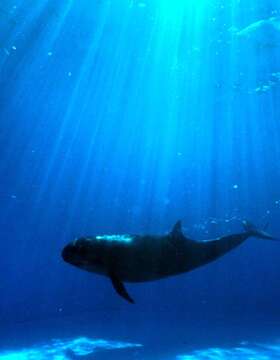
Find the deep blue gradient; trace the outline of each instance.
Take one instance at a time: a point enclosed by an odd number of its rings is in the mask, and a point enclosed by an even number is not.
[[[0,248],[0,349],[39,347],[53,338],[68,339],[83,337],[143,345],[147,352],[145,358],[136,351],[133,356],[142,359],[204,359],[200,349],[221,349],[216,358],[223,358],[223,349],[241,344],[266,354],[268,343],[275,344],[273,359],[279,357],[280,286],[280,243],[251,239],[235,251],[216,262],[189,274],[153,283],[127,286],[136,301],[135,307],[127,304],[115,294],[109,280],[71,268],[60,257],[62,247],[77,236],[110,233],[167,233],[178,219],[182,219],[185,234],[196,239],[203,239],[241,231],[241,220],[246,218],[261,226],[269,222],[269,231],[280,238],[280,1],[222,0],[68,0],[2,0],[0,7]]]

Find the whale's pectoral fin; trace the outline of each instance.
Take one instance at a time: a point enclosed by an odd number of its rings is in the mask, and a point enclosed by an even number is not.
[[[124,285],[120,279],[118,278],[116,274],[112,273],[110,273],[109,277],[110,277],[112,284],[117,293],[122,297],[129,302],[133,304],[135,303],[133,299],[131,298],[126,289]]]

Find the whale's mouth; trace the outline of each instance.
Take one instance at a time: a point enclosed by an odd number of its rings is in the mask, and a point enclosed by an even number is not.
[[[83,262],[81,258],[77,253],[77,250],[74,244],[68,244],[63,248],[62,253],[61,255],[64,261],[73,265],[78,266],[80,266],[84,263]]]
[[[70,262],[70,261],[74,254],[74,249],[73,245],[69,245],[71,244],[67,245],[63,248],[62,253],[61,255],[64,261],[66,262]]]

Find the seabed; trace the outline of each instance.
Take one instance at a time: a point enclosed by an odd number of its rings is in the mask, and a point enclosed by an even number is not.
[[[99,360],[105,360],[109,359],[124,360],[128,359],[145,360],[216,360],[275,360],[280,359],[280,341],[272,343],[253,343],[244,341],[231,347],[212,347],[193,350],[188,350],[184,353],[181,348],[177,354],[172,347],[172,351],[167,354],[154,354],[150,344],[145,348],[145,344],[109,339],[105,339],[85,337],[75,337],[77,338],[53,339],[44,343],[34,344],[26,348],[8,349],[1,349],[0,354],[0,360],[66,360],[81,359],[86,360],[90,359]]]
[[[121,359],[141,359],[145,360],[145,350],[143,345],[116,341],[112,341],[101,339],[93,339],[85,338],[67,339],[59,339],[53,340],[48,343],[41,345],[35,345],[29,348],[1,351],[0,356],[0,360],[60,360],[83,359]],[[196,350],[192,352],[180,355],[174,354],[174,358],[168,357],[168,360],[223,360],[259,360],[280,359],[280,342],[277,344],[238,344],[234,347],[230,348],[214,348]],[[150,355],[147,359],[151,359]]]

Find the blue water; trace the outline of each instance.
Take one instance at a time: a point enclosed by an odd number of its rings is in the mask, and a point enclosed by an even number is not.
[[[251,238],[239,248],[215,262],[190,273],[160,281],[126,286],[137,304],[131,306],[115,294],[109,280],[71,267],[61,260],[61,248],[78,236],[116,233],[163,234],[168,232],[178,219],[182,219],[184,234],[195,239],[206,239],[241,231],[241,220],[248,219],[260,227],[269,222],[269,232],[280,239],[280,3],[275,0],[175,0],[79,0],[2,0],[0,6],[0,312],[0,360],[91,359],[191,360],[216,359],[280,359],[280,286],[280,243]]]

